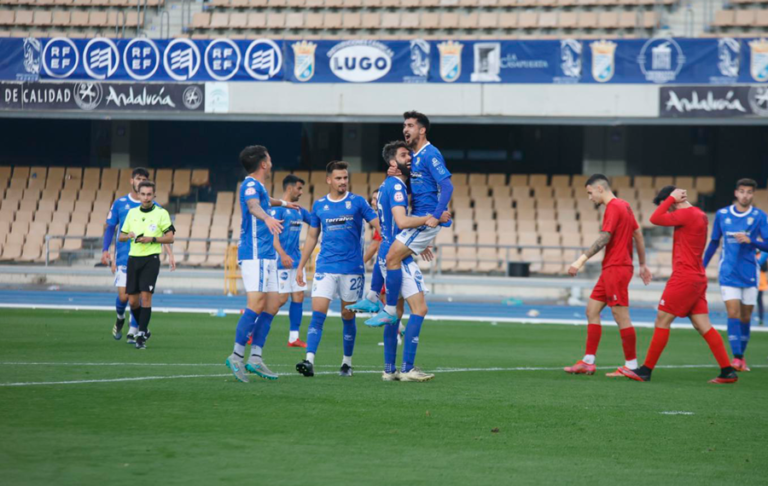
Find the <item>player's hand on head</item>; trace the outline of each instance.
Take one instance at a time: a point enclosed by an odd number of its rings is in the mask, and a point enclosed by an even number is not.
[[[682,202],[686,200],[686,191],[678,188],[673,191],[670,195],[674,198],[677,203]]]

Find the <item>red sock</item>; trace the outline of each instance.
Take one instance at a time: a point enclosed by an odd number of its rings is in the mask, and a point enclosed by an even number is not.
[[[721,336],[714,327],[712,328],[702,337],[707,341],[712,353],[717,361],[719,366],[723,368],[731,366],[727,351]]]
[[[645,360],[644,366],[650,369],[654,369],[662,353],[668,342],[670,333],[670,329],[660,328],[656,327]]]
[[[628,361],[636,359],[636,332],[633,326],[628,328],[622,329],[621,328],[620,333],[625,359]]]
[[[588,332],[586,346],[586,355],[594,355],[596,354],[601,337],[602,331],[602,326],[599,324],[588,324]]]

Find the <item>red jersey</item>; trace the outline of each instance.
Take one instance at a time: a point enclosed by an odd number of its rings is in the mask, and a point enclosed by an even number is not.
[[[669,210],[676,200],[670,196],[660,204],[651,217],[650,222],[658,226],[666,226],[675,227],[673,243],[673,275],[678,276],[700,277],[706,280],[706,276],[702,261],[707,241],[707,232],[708,220],[705,213],[697,207],[678,209],[670,213]]]
[[[631,207],[625,200],[615,198],[607,204],[603,220],[602,231],[611,233],[611,238],[605,249],[605,255],[603,261],[602,268],[607,268],[613,266],[633,266],[633,232],[639,228]]]

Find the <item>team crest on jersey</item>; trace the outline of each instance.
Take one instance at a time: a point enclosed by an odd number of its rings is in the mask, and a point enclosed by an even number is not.
[[[125,207],[125,209],[129,209],[131,208],[130,204],[126,204]]]
[[[345,204],[346,209],[351,209],[351,201],[346,201]]]
[[[747,219],[747,223],[748,225],[752,225],[754,221],[754,218],[752,217],[748,217]]]
[[[731,224],[732,220],[730,218],[726,218],[725,220],[725,224]]]
[[[402,185],[400,184],[396,184],[394,187],[394,189],[398,191],[402,189]]]
[[[271,210],[270,213],[272,217],[273,215],[273,218],[276,214],[276,210]]]
[[[255,188],[251,187],[250,187],[246,189],[245,194],[247,196],[253,195],[257,193],[256,192]]]
[[[148,228],[150,232],[155,232],[157,229],[157,225],[155,224],[150,224]]]
[[[394,200],[397,202],[402,202],[404,201],[404,197],[402,193],[400,192],[396,192],[394,195]]]
[[[449,41],[438,44],[439,56],[440,54],[439,69],[440,75],[443,81],[450,83],[456,81],[461,76],[461,55],[463,48],[463,44],[452,41]]]

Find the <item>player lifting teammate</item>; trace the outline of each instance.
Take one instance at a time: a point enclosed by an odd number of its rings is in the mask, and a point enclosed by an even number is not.
[[[446,168],[442,153],[427,140],[430,123],[427,115],[414,111],[404,113],[403,132],[406,144],[411,151],[411,166],[410,177],[412,197],[412,216],[417,217],[428,216],[424,225],[399,232],[386,257],[386,281],[387,295],[385,308],[365,323],[374,326],[385,324],[391,325],[397,322],[397,303],[400,296],[403,283],[402,264],[405,259],[415,254],[422,254],[439,233],[441,226],[450,224],[439,222],[447,208],[453,192],[450,172]]]
[[[706,243],[708,221],[705,213],[688,202],[686,190],[667,186],[660,190],[654,202],[658,207],[649,220],[657,226],[674,227],[673,260],[673,273],[666,285],[659,304],[653,337],[643,366],[637,369],[620,368],[621,373],[635,381],[650,381],[652,373],[669,339],[671,325],[676,317],[688,317],[695,328],[707,342],[721,369],[720,375],[709,382],[719,384],[736,382],[738,378],[730,362],[721,336],[711,325],[708,314],[708,306],[706,298],[707,279],[702,262],[702,257]]]
[[[289,319],[290,327],[288,343],[288,347],[295,347],[306,348],[306,343],[299,339],[299,334],[302,317],[303,303],[306,286],[299,286],[296,280],[296,272],[301,256],[299,246],[302,224],[310,224],[310,212],[303,208],[296,209],[277,207],[270,210],[271,215],[278,220],[283,221],[284,232],[274,235],[274,244],[277,255],[279,304],[280,308],[285,304],[290,296]],[[287,175],[282,182],[283,190],[283,200],[294,203],[298,202],[303,193],[305,181],[294,175]]]
[[[314,202],[311,214],[311,222],[296,275],[298,285],[304,286],[304,269],[316,246],[321,232],[323,240],[317,260],[312,289],[312,316],[307,335],[307,358],[296,365],[297,371],[305,376],[314,376],[314,361],[331,301],[338,297],[341,301],[343,328],[343,357],[339,376],[352,376],[352,358],[356,335],[355,314],[345,308],[362,297],[364,286],[363,242],[364,221],[371,223],[374,228],[380,230],[377,216],[364,197],[348,192],[349,178],[348,163],[334,160],[327,165],[326,171],[329,194]]]
[[[737,371],[750,371],[744,357],[749,340],[752,312],[757,300],[759,277],[759,268],[756,258],[756,240],[758,236],[768,242],[768,223],[765,212],[752,206],[753,197],[757,184],[753,179],[741,179],[736,183],[735,204],[717,211],[713,226],[713,232],[703,260],[705,268],[716,252],[722,237],[724,239],[719,268],[719,280],[722,296],[728,315],[728,335],[734,358],[732,365]]]
[[[606,305],[610,307],[614,318],[619,328],[625,359],[625,367],[632,369],[637,368],[636,351],[636,333],[629,316],[629,308],[628,287],[634,273],[632,241],[634,237],[640,265],[640,275],[646,286],[653,277],[646,265],[646,260],[644,240],[630,205],[613,194],[606,176],[596,173],[588,179],[585,186],[590,200],[597,206],[602,205],[606,207],[600,235],[591,247],[572,264],[568,270],[569,275],[576,276],[587,260],[605,248],[605,254],[602,265],[602,273],[588,301],[586,312],[588,320],[586,351],[584,358],[572,366],[564,368],[567,373],[593,375],[596,371],[595,357],[602,333],[600,313]],[[613,377],[622,376],[618,370],[607,375]]]

